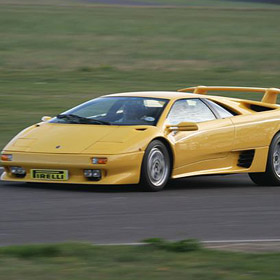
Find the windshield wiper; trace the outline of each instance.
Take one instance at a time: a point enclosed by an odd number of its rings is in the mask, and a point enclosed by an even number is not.
[[[56,116],[59,119],[66,119],[72,122],[77,122],[81,124],[98,124],[111,125],[111,123],[106,121],[94,119],[91,119],[83,117],[73,114],[60,114]]]

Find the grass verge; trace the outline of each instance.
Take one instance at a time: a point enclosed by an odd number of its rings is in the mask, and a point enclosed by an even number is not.
[[[18,279],[25,280],[33,278],[40,280],[51,279],[67,280],[71,279],[81,279],[85,280],[90,279],[143,279],[186,279],[190,280],[195,279],[210,279],[241,280],[258,279],[262,280],[279,279],[280,275],[279,267],[280,253],[268,254],[258,254],[236,253],[208,250],[201,248],[197,242],[192,240],[177,242],[173,243],[160,240],[155,241],[153,238],[152,244],[144,246],[95,246],[83,243],[74,243],[51,245],[33,245],[4,247],[0,248],[0,279],[13,280]],[[188,250],[185,249],[188,243]],[[179,251],[178,248],[185,248]],[[161,243],[160,247],[157,243]]]

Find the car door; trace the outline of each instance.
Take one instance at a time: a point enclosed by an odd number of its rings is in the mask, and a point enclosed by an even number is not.
[[[228,164],[227,158],[233,147],[234,139],[234,127],[230,117],[221,118],[206,102],[198,98],[188,98],[175,101],[169,112],[167,119],[167,124],[175,125],[181,122],[195,122],[199,129],[195,131],[181,131],[171,132],[168,137],[171,142],[173,143],[175,151],[175,155],[173,176],[179,176],[185,173],[198,172],[196,171],[210,170],[220,168],[226,168]]]

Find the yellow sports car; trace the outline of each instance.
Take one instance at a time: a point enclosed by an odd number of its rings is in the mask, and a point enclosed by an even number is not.
[[[170,178],[178,178],[197,175],[247,173],[256,184],[280,185],[280,106],[275,103],[280,89],[273,88],[217,87],[199,86],[172,92],[140,92],[106,95],[87,102],[54,117],[43,117],[41,122],[31,126],[21,132],[11,140],[1,153],[1,163],[5,169],[1,179],[7,181],[63,183],[108,185],[117,184],[139,184],[147,191],[158,191],[164,188]],[[210,95],[205,95],[210,91],[231,91],[265,93],[261,102]]]

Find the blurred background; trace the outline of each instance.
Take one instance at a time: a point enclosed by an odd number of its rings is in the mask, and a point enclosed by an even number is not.
[[[0,148],[20,130],[27,126],[40,121],[43,115],[53,116],[75,105],[103,94],[117,92],[151,90],[174,90],[184,87],[198,85],[222,85],[280,87],[280,26],[279,22],[280,8],[280,0],[257,1],[203,0],[97,0],[0,0]],[[249,98],[258,99],[259,95],[253,94]]]

